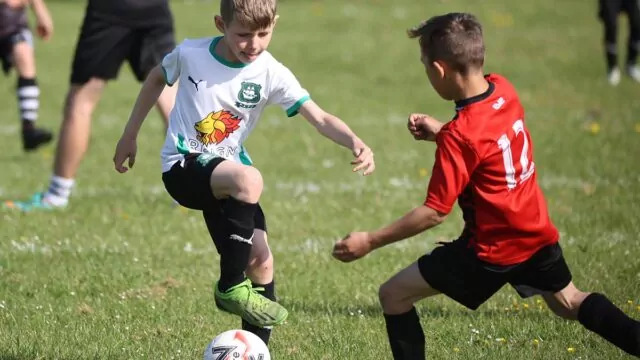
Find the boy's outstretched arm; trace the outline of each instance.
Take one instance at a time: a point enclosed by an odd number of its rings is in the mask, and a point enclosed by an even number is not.
[[[440,127],[428,131],[437,130],[436,143],[437,141],[436,157],[432,176],[430,180],[426,199],[423,205],[417,207],[393,223],[374,232],[353,232],[334,245],[333,256],[342,262],[349,262],[364,256],[373,250],[392,243],[414,236],[443,222],[460,194],[469,182],[475,168],[479,162],[477,155],[469,145],[455,134],[449,131],[442,132]]]
[[[335,116],[326,112],[311,100],[307,100],[299,109],[299,113],[319,131],[323,135],[338,144],[351,150],[355,158],[350,164],[356,165],[353,170],[355,172],[363,170],[363,175],[370,175],[375,169],[374,155],[371,149],[359,138],[353,132],[342,120]]]
[[[356,232],[348,234],[345,238],[339,241],[334,245],[333,256],[337,259],[344,262],[350,262],[358,259],[366,255],[370,252],[376,249],[395,242],[414,236],[440,224],[446,219],[447,214],[440,212],[425,205],[422,205],[412,210],[396,221],[376,231],[370,232]]]
[[[125,173],[128,169],[124,164],[125,160],[129,159],[128,163],[129,167],[133,167],[137,150],[137,145],[136,140],[140,129],[151,108],[155,105],[165,86],[164,76],[160,64],[151,70],[140,91],[129,118],[123,133],[116,147],[115,154],[113,159],[116,170],[121,173]]]

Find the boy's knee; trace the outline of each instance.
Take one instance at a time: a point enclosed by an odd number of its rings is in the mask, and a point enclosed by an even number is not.
[[[234,177],[235,183],[237,187],[238,196],[237,197],[242,200],[250,203],[254,203],[258,201],[263,189],[263,181],[261,173],[256,168],[249,166],[244,166],[238,171],[237,171]]]
[[[273,257],[268,247],[260,250],[253,253],[248,265],[252,273],[264,273],[272,271],[273,267]]]
[[[579,311],[581,305],[584,300],[589,294],[581,291],[577,289],[576,290],[555,297],[559,305],[556,309],[552,309],[556,315],[565,319],[572,320],[577,320]]]
[[[400,300],[398,296],[398,289],[396,289],[392,282],[387,281],[380,286],[378,293],[380,303],[384,313],[389,314],[393,314],[397,313],[396,308],[403,307]]]

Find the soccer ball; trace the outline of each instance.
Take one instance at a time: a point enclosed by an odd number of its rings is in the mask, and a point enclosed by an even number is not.
[[[228,330],[216,336],[208,345],[204,353],[204,360],[271,360],[270,354],[266,344],[257,336],[250,332],[242,330]]]

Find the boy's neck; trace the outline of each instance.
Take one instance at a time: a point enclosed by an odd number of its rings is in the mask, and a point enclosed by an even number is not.
[[[240,63],[240,60],[235,56],[227,45],[223,36],[217,43],[214,49],[214,53],[226,61],[230,63]]]
[[[485,78],[483,72],[479,72],[464,76],[460,76],[457,82],[459,90],[458,94],[454,97],[453,101],[459,101],[483,94],[487,91],[489,87],[489,83]]]

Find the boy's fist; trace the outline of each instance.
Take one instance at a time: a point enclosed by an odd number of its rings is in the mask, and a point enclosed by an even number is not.
[[[408,121],[408,129],[412,136],[417,140],[435,141],[436,136],[444,124],[441,123],[437,120],[428,115],[424,114],[410,114]]]

